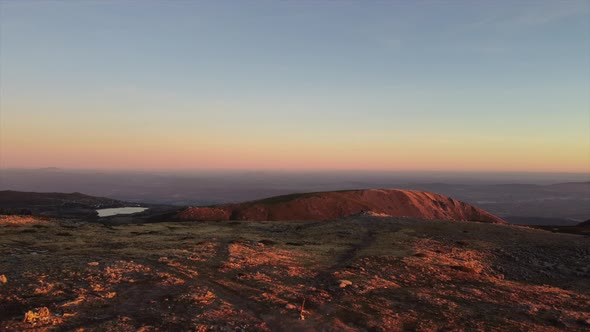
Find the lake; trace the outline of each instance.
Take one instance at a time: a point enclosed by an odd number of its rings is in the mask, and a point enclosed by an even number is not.
[[[115,208],[97,209],[98,215],[100,217],[105,217],[122,214],[129,214],[141,212],[146,210],[148,208],[140,207],[123,207],[119,208]]]

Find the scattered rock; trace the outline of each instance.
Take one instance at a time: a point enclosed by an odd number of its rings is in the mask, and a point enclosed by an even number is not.
[[[35,323],[39,321],[43,321],[49,319],[51,315],[49,309],[46,307],[42,307],[35,311],[28,310],[27,314],[26,312],[24,317],[23,322],[31,323]]]
[[[258,242],[260,243],[267,246],[271,246],[276,244],[276,242],[271,240],[265,239],[261,240]]]
[[[479,273],[481,271],[477,271],[476,269],[466,266],[460,265],[453,265],[449,268],[456,270],[468,273],[475,274]]]
[[[340,280],[339,283],[339,287],[342,288],[346,288],[347,286],[351,286],[353,283],[351,281],[347,280]]]
[[[529,313],[531,314],[537,312],[538,312],[539,309],[534,305],[532,304],[525,304],[527,305],[523,305],[522,307],[524,311]]]

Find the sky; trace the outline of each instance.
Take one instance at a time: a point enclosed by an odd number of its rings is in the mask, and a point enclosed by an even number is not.
[[[560,172],[590,173],[590,1],[123,1],[0,1],[0,168],[23,167],[45,167],[160,170],[220,169],[335,170],[398,170]]]

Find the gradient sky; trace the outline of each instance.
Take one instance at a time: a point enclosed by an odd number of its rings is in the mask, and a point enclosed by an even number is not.
[[[48,167],[134,169],[324,169],[590,172],[590,1],[393,1],[389,2],[341,1],[14,1],[0,0],[0,167]]]

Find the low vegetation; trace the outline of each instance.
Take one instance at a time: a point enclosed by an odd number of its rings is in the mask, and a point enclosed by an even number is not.
[[[55,219],[33,220],[24,216],[21,223],[4,217],[0,225],[0,331],[42,331],[46,330],[123,331],[193,330],[200,331],[367,331],[501,330],[506,331],[582,331],[590,329],[590,248],[587,237],[498,224],[358,216],[353,218],[329,221],[253,222],[249,221],[177,222],[111,226]]]

